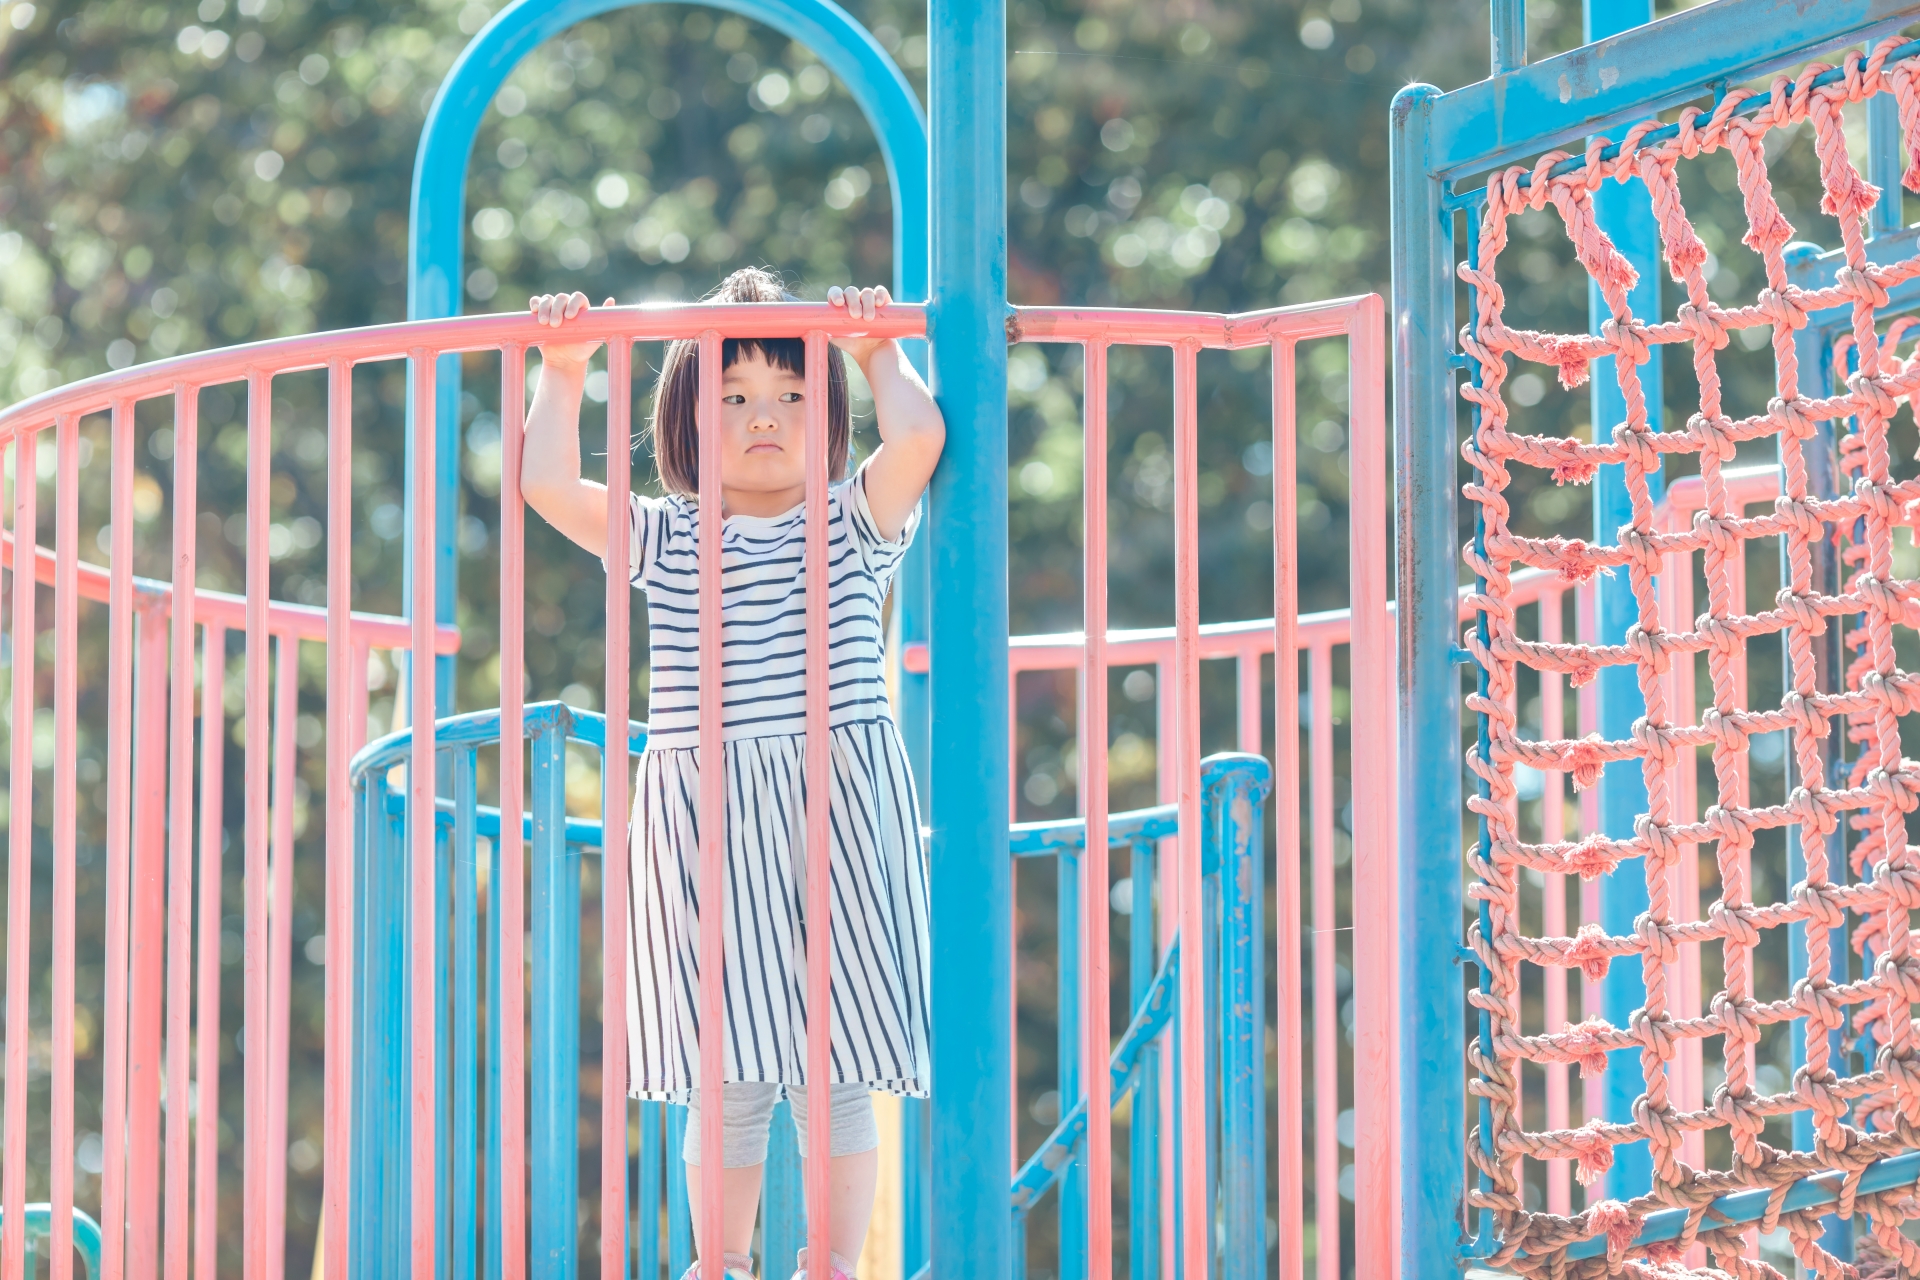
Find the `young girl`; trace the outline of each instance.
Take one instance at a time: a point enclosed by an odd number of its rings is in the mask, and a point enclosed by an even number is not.
[[[927,889],[918,810],[907,761],[885,697],[881,604],[917,522],[917,505],[945,443],[943,417],[895,341],[838,337],[828,362],[829,573],[832,797],[831,1240],[834,1280],[850,1279],[867,1230],[877,1177],[877,1140],[869,1089],[923,1097],[928,1082]],[[723,344],[719,462],[722,492],[724,759],[727,776],[725,1026],[710,1041],[724,1056],[722,1172],[727,1280],[752,1277],[750,1249],[773,1106],[785,1094],[806,1155],[806,957],[804,805],[804,343],[796,339],[729,339]],[[666,498],[631,498],[630,580],[649,595],[650,725],[634,805],[629,904],[629,1056],[632,1093],[689,1106],[684,1154],[696,1220],[703,1185],[698,1056],[698,539],[698,346],[683,339],[666,351],[648,431]],[[575,543],[605,556],[608,491],[581,476],[578,418],[587,363],[599,342],[567,342],[563,331],[588,305],[575,293],[532,298],[536,319],[559,332],[542,347],[542,368],[526,424],[521,487],[529,505]],[[843,351],[857,361],[871,386],[881,446],[846,479],[850,428]],[[731,274],[706,301],[750,304],[794,300],[771,274],[751,267]],[[886,289],[834,289],[828,299],[855,320],[875,318],[890,302]],[[686,1277],[720,1278],[697,1262]]]

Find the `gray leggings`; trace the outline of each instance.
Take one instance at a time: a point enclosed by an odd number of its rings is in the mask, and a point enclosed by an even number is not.
[[[766,1160],[772,1116],[782,1086],[774,1083],[740,1082],[723,1084],[723,1167],[742,1168],[762,1164]],[[868,1086],[860,1083],[830,1085],[831,1111],[830,1156],[856,1155],[878,1148],[878,1135]],[[700,1090],[691,1091],[682,1156],[689,1165],[700,1165]],[[788,1099],[802,1158],[807,1155],[808,1090],[798,1086],[788,1090]]]

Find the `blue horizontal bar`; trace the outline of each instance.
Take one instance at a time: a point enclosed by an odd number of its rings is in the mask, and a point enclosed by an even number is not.
[[[603,825],[599,820],[568,817],[565,821],[564,840],[567,845],[593,849],[601,849],[603,842]],[[500,811],[496,806],[475,805],[475,833],[496,840],[501,832]],[[436,797],[436,826],[451,830],[454,824],[455,802],[448,797]],[[384,795],[385,810],[390,816],[403,817],[406,812],[406,796],[402,791],[389,788]],[[522,822],[522,839],[533,839],[531,814],[526,814]]]
[[[1069,854],[1086,848],[1086,825],[1083,817],[1049,821],[1014,824],[1010,829],[1011,852],[1016,858]],[[1123,847],[1137,842],[1158,840],[1178,834],[1177,805],[1167,804],[1135,811],[1111,815],[1109,819],[1109,847]]]
[[[1790,283],[1802,290],[1833,286],[1837,269],[1846,266],[1845,249],[1839,248],[1822,252],[1815,245],[1801,243],[1787,246],[1785,262]],[[1910,227],[1865,241],[1866,256],[1869,262],[1879,265],[1890,265],[1908,260],[1920,253],[1920,227]],[[1815,331],[1851,332],[1852,306],[1845,303],[1807,315],[1808,329]],[[1888,305],[1880,311],[1887,314],[1920,309],[1920,281],[1911,280],[1887,289]]]
[[[605,750],[605,717],[599,713],[574,709],[556,700],[528,705],[524,710],[523,731],[528,738],[543,730],[559,729],[569,739]],[[500,716],[497,708],[444,717],[435,723],[435,748],[441,750],[497,743],[500,735]],[[388,734],[364,746],[350,761],[350,778],[356,782],[367,771],[386,769],[406,762],[412,738],[411,726]],[[647,726],[640,722],[630,722],[629,750],[642,751],[647,738]]]
[[[1704,96],[1715,87],[1738,84],[1805,61],[1809,56],[1854,41],[1888,35],[1914,19],[1915,5],[1876,0],[1723,0],[1692,8],[1438,97],[1432,104],[1426,169],[1435,178],[1477,173],[1523,159],[1615,126],[1649,119],[1661,111]],[[1678,133],[1670,126],[1647,136],[1644,145]]]
[[[1179,942],[1176,938],[1164,957],[1150,987],[1110,1060],[1113,1100],[1117,1104],[1132,1089],[1134,1061],[1143,1047],[1159,1035],[1171,1016],[1178,973]],[[1086,1101],[1083,1095],[1060,1121],[1033,1156],[1023,1164],[1011,1185],[1012,1208],[1017,1217],[1032,1208],[1071,1163],[1074,1150],[1084,1135],[1086,1124]]]
[[[1857,1193],[1871,1195],[1920,1181],[1920,1152],[1882,1159],[1866,1168]],[[1789,1213],[1836,1203],[1845,1175],[1832,1172],[1807,1177],[1789,1186],[1782,1211]],[[1757,1222],[1765,1216],[1771,1193],[1765,1188],[1731,1193],[1714,1200],[1707,1213],[1733,1223]],[[1689,1212],[1683,1208],[1656,1212],[1643,1219],[1641,1230],[1634,1242],[1636,1246],[1680,1238]],[[1571,1260],[1605,1256],[1607,1248],[1604,1236],[1570,1245],[1565,1254]]]

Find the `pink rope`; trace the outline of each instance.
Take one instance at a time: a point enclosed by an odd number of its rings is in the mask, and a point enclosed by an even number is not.
[[[1488,794],[1468,800],[1488,835],[1468,856],[1488,924],[1469,930],[1484,981],[1469,999],[1489,1016],[1490,1034],[1471,1045],[1472,1092],[1491,1103],[1491,1153],[1477,1131],[1468,1148],[1491,1187],[1468,1198],[1494,1215],[1501,1245],[1489,1262],[1531,1276],[1778,1276],[1748,1256],[1748,1234],[1707,1214],[1714,1198],[1745,1187],[1774,1193],[1760,1231],[1786,1230],[1799,1263],[1826,1276],[1857,1274],[1821,1250],[1819,1213],[1783,1211],[1785,1187],[1813,1173],[1840,1171],[1845,1185],[1836,1212],[1863,1220],[1863,1256],[1913,1270],[1920,1251],[1899,1229],[1920,1207],[1911,1194],[1857,1195],[1860,1172],[1874,1160],[1920,1147],[1920,1049],[1912,1019],[1920,978],[1908,917],[1920,907],[1920,853],[1908,845],[1906,817],[1920,802],[1920,767],[1900,753],[1900,718],[1920,710],[1920,679],[1897,668],[1894,628],[1920,624],[1920,583],[1895,576],[1893,530],[1920,515],[1920,483],[1892,478],[1887,422],[1920,391],[1920,358],[1894,354],[1911,321],[1878,324],[1891,287],[1920,276],[1920,256],[1890,265],[1869,262],[1862,219],[1881,197],[1848,156],[1841,107],[1887,92],[1897,100],[1909,162],[1904,185],[1920,192],[1920,58],[1887,66],[1898,37],[1846,58],[1841,81],[1815,88],[1822,63],[1682,113],[1673,140],[1642,146],[1654,122],[1634,126],[1612,159],[1595,137],[1574,171],[1554,177],[1561,151],[1489,179],[1475,265],[1458,271],[1474,291],[1474,313],[1459,337],[1480,375],[1460,392],[1480,413],[1464,451],[1484,534],[1463,556],[1485,585],[1471,601],[1486,621],[1464,641],[1489,678],[1468,705],[1486,720],[1488,746],[1468,759]],[[1513,216],[1552,207],[1610,314],[1595,333],[1559,334],[1507,328],[1499,267]],[[1609,764],[1638,762],[1649,799],[1631,837],[1526,840],[1520,832],[1516,764],[1592,786]],[[1521,665],[1584,685],[1607,667],[1632,667],[1647,710],[1627,738],[1525,739],[1518,729],[1515,674]],[[1680,164],[1722,150],[1732,155],[1748,227],[1742,241],[1763,260],[1767,282],[1751,304],[1724,307],[1709,295],[1708,253],[1681,199]],[[1810,128],[1826,214],[1839,223],[1845,263],[1827,286],[1805,290],[1789,281],[1783,253],[1795,232],[1772,192],[1764,140],[1774,129]],[[1556,571],[1568,583],[1624,572],[1638,615],[1618,645],[1520,638],[1511,575],[1521,567]],[[1611,545],[1513,533],[1507,496],[1513,465],[1546,471],[1557,484],[1586,484],[1602,464],[1623,466],[1632,515]],[[1596,877],[1643,857],[1649,907],[1624,938],[1587,923],[1571,937],[1528,936],[1521,923],[1521,871]],[[1576,1064],[1590,1078],[1619,1050],[1637,1050],[1643,1086],[1631,1120],[1529,1132],[1518,1105],[1522,1064]],[[1626,415],[1586,441],[1514,431],[1503,389],[1513,360],[1550,367],[1569,390],[1611,356]],[[1595,1017],[1537,1035],[1522,1031],[1521,965],[1580,969],[1590,983],[1629,961],[1639,962],[1646,997],[1624,1028]],[[1684,295],[1670,319],[1635,316],[1628,301],[1637,273],[1596,222],[1592,194],[1606,182],[1639,183],[1651,204],[1666,270]],[[1525,1160],[1572,1159],[1580,1184],[1591,1187],[1611,1166],[1617,1145],[1647,1141],[1654,1186],[1631,1201],[1603,1200],[1572,1216],[1529,1212],[1522,1193]],[[1734,333],[1764,326],[1770,335],[1777,380],[1764,413],[1729,415],[1717,361]],[[1685,345],[1700,393],[1683,430],[1652,430],[1641,373],[1656,345]],[[1844,306],[1852,317],[1834,377],[1843,394],[1803,395],[1794,338],[1812,312]],[[1807,870],[1783,902],[1753,902],[1748,869],[1757,832],[1795,827]],[[1742,441],[1777,439],[1783,487],[1771,513],[1748,516],[1724,474]],[[1767,930],[1803,925],[1806,975],[1784,999],[1763,1000],[1754,988],[1753,957]],[[1706,501],[1687,529],[1660,528],[1650,485],[1670,453],[1696,457]],[[1720,943],[1725,981],[1706,1014],[1668,1003],[1683,944]],[[1749,740],[1783,730],[1792,738],[1791,792],[1781,804],[1748,802]],[[1784,1093],[1759,1092],[1752,1051],[1766,1026],[1798,1022],[1806,1061]],[[1853,489],[1837,499],[1811,496],[1803,445],[1823,423],[1852,419],[1841,450]],[[1746,645],[1769,635],[1785,639],[1787,690],[1776,708],[1746,706]],[[1704,1105],[1676,1104],[1682,1046],[1716,1037],[1723,1042],[1724,1081]],[[1744,546],[1756,537],[1782,540],[1787,580],[1769,609],[1747,610]],[[1675,899],[1680,859],[1712,845],[1722,888],[1702,919]],[[1692,573],[1698,554],[1707,609],[1688,630],[1660,612],[1662,573]],[[1854,982],[1832,972],[1827,935],[1851,914],[1869,976]],[[1850,655],[1844,690],[1819,688],[1815,639],[1840,624]],[[1841,1077],[1828,1046],[1848,1012],[1874,1059],[1871,1071]],[[1708,706],[1672,705],[1670,670],[1706,655]],[[1839,540],[1849,577],[1838,595],[1815,588],[1814,550],[1829,538]],[[1809,1113],[1815,1148],[1783,1151],[1765,1141],[1769,1119]],[[1669,1207],[1689,1211],[1681,1240],[1634,1246],[1644,1215]],[[1681,1156],[1709,1130],[1725,1130],[1733,1151],[1729,1169],[1696,1168]],[[1685,787],[1701,748],[1710,752],[1717,800],[1697,819]],[[1827,778],[1823,747],[1837,719],[1859,755],[1844,778]],[[1832,881],[1830,841],[1844,821],[1857,833],[1852,885]],[[1606,1257],[1569,1261],[1567,1245],[1604,1238]],[[1719,1270],[1692,1271],[1685,1258],[1703,1247]]]

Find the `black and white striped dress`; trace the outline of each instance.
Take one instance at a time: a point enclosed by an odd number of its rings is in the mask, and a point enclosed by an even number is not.
[[[864,470],[831,489],[828,531],[832,771],[832,1081],[924,1096],[928,1079],[927,877],[916,795],[884,687],[882,602],[918,517],[894,541],[882,537],[866,503]],[[806,1084],[805,642],[804,507],[773,517],[728,516],[722,530],[724,758],[727,777],[724,1080]],[[680,1101],[699,1083],[698,720],[698,508],[686,499],[632,498],[631,581],[647,592],[651,662],[649,728],[634,805],[629,907],[629,1090],[637,1096]]]

